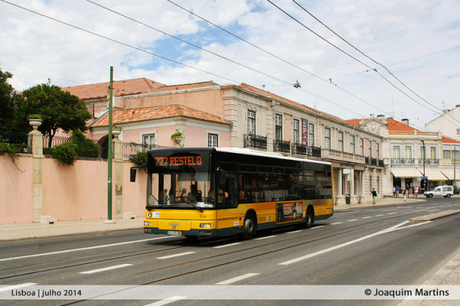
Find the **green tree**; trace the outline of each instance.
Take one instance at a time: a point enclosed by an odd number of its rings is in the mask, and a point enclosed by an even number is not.
[[[0,68],[0,130],[15,130],[15,106],[14,99],[16,94],[12,86],[8,83],[8,79],[13,77],[12,73],[7,72],[3,72]]]
[[[58,130],[61,129],[66,132],[73,130],[83,131],[87,130],[86,121],[92,117],[84,102],[77,97],[68,92],[62,91],[60,87],[49,84],[42,84],[31,87],[23,92],[23,99],[21,105],[22,121],[21,125],[28,125],[27,117],[23,115],[38,114],[42,117],[42,124],[38,129],[43,133],[49,135],[49,146],[51,146],[52,140]]]

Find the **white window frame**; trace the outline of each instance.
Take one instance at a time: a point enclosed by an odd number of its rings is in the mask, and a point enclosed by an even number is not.
[[[293,122],[293,143],[294,143],[298,144],[300,139],[300,123],[299,119],[294,119]]]
[[[247,113],[247,133],[251,135],[256,135],[256,112],[251,110],[248,110]]]
[[[315,146],[315,135],[314,133],[315,129],[315,125],[311,123],[309,123],[308,128],[308,146]]]
[[[331,128],[327,127],[325,127],[325,148],[327,149],[331,149]]]
[[[207,135],[207,146],[210,147],[219,147],[219,133],[212,132],[208,132]]]
[[[283,134],[282,115],[277,113],[275,113],[275,140],[283,140]]]
[[[338,134],[338,151],[339,151],[343,152],[344,150],[344,133],[341,131],[339,131]]]
[[[153,147],[155,148],[157,145],[157,139],[158,139],[157,135],[158,135],[157,131],[151,131],[149,132],[141,133],[140,137],[141,139],[140,143],[143,145],[146,144],[148,145],[148,148],[142,147],[143,152],[145,152],[149,150]],[[144,141],[147,137],[148,141]],[[153,138],[153,142],[152,140]]]
[[[411,159],[412,157],[412,146],[405,146],[405,158],[407,159]]]
[[[352,135],[350,137],[350,152],[351,154],[355,154],[355,137],[356,136]]]
[[[434,146],[430,147],[430,159],[432,160],[436,160],[437,158],[437,152],[436,147],[432,147]]]

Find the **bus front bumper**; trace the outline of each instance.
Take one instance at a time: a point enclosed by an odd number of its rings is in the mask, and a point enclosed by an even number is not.
[[[165,230],[161,230],[157,228],[148,227],[144,227],[144,233],[149,234],[163,234],[173,236],[192,236],[209,237],[213,237],[217,236],[217,230],[213,229],[193,229],[186,231]]]

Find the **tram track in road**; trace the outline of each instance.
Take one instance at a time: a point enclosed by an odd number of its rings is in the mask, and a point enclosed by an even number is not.
[[[291,228],[286,228],[282,230],[268,233],[263,233],[262,237],[271,236],[279,237],[276,239],[267,239],[257,240],[256,244],[253,240],[243,241],[236,243],[232,237],[228,239],[199,239],[197,246],[207,250],[214,249],[213,244],[229,242],[229,244],[239,245],[243,245],[243,249],[218,249],[225,251],[218,254],[213,253],[210,255],[194,259],[182,261],[122,276],[108,278],[104,280],[87,284],[88,285],[106,285],[114,282],[118,283],[138,277],[145,277],[147,275],[157,276],[157,278],[146,281],[130,286],[130,288],[147,285],[153,285],[206,271],[223,267],[234,264],[244,265],[244,261],[279,252],[283,252],[292,248],[303,247],[307,249],[309,244],[313,244],[320,241],[343,236],[333,243],[345,240],[364,232],[380,231],[381,227],[381,222],[377,223],[375,218],[370,220],[361,218],[364,214],[359,217],[363,222],[357,224],[356,222],[348,223],[344,222],[343,226],[339,226],[341,230],[326,231],[322,230],[318,231],[304,230],[293,232]],[[54,271],[97,263],[108,262],[119,259],[128,258],[162,252],[169,251],[177,251],[193,245],[177,241],[180,245],[170,249],[154,250],[146,252],[139,252],[135,254],[126,254],[122,256],[114,257],[107,259],[88,262],[58,267],[41,271],[35,271],[33,274],[44,272]],[[317,229],[333,229],[338,227],[323,222],[316,226]],[[394,214],[382,216],[379,220],[384,221],[392,220],[392,223],[396,223]],[[62,305],[70,305],[82,303],[87,300],[68,301]],[[193,267],[193,264],[199,264],[204,262],[205,264],[198,267]],[[398,221],[406,217],[398,215]],[[0,279],[6,280],[16,276],[13,276]],[[404,215],[414,216],[413,212]],[[344,215],[341,219],[345,220],[348,216]],[[250,254],[244,254],[244,252],[250,252]],[[258,253],[253,251],[259,249]],[[210,260],[214,258],[214,263]],[[187,267],[182,269],[179,267]]]
[[[140,256],[158,254],[170,251],[174,252],[183,249],[195,246],[199,247],[202,245],[211,245],[229,240],[234,241],[233,237],[223,239],[215,240],[211,238],[200,239],[197,244],[191,244],[184,240],[181,245],[170,248],[165,248],[121,255],[108,257],[108,253],[92,255],[86,255],[77,259],[82,260],[89,258],[104,256],[104,258],[95,260],[91,260],[80,263],[68,264],[63,264],[57,267],[38,269],[34,271],[13,274],[4,276],[4,273],[18,268],[13,267],[0,270],[0,281],[5,281],[20,277],[37,275],[41,273],[56,272],[62,270],[79,267],[83,267],[91,265],[109,262],[122,259],[128,259]],[[280,244],[288,241],[299,240],[299,237],[289,237],[289,238],[277,241],[270,240],[263,243],[259,242],[264,240],[258,240],[256,244],[251,244],[252,246],[237,250],[231,250],[221,253],[199,258],[199,259],[182,262],[144,271],[138,274],[152,273],[166,269],[181,266],[187,264],[196,263],[208,260],[212,258],[216,258],[228,256],[247,251],[252,251],[258,248]],[[311,237],[314,239],[291,245],[288,248],[296,247],[310,243],[316,242],[322,239],[332,238],[339,235],[345,235],[349,232],[355,231],[357,228],[335,234],[325,236],[316,234],[306,235],[303,237]],[[228,264],[280,251],[286,248],[275,248],[275,249],[248,257],[244,257],[235,261],[228,262]],[[32,267],[37,268],[41,266],[52,264],[56,265],[56,262],[47,261],[31,265],[20,266],[21,269],[29,269]],[[219,266],[224,266],[222,264],[203,269],[199,269],[193,272],[197,272]],[[278,231],[289,233],[290,226]],[[106,282],[123,279],[122,278],[108,279]],[[120,251],[114,251],[109,254],[116,255]],[[311,231],[305,229],[300,232],[307,233]],[[155,282],[163,281],[170,278],[166,278]],[[73,259],[66,259],[65,262],[71,261]],[[179,277],[189,273],[174,276]],[[247,240],[248,243],[256,240]],[[64,263],[61,259],[59,262]],[[175,244],[181,242],[174,242]],[[247,242],[245,245],[248,246]]]
[[[363,228],[355,229],[357,228],[346,231],[341,231],[340,233],[332,234],[320,237],[313,237],[309,240],[292,244],[286,247],[275,248],[270,250],[247,256],[241,258],[218,263],[180,273],[176,273],[172,275],[154,280],[130,286],[130,289],[148,285],[152,285],[182,277],[191,275],[195,273],[199,273],[204,271],[222,267],[233,264],[237,264],[248,260],[283,251],[288,249],[306,245],[317,242],[324,239],[331,238],[341,235],[345,235],[350,232],[363,229]],[[295,240],[299,241],[299,238],[294,238],[285,239],[281,241],[272,241],[260,244],[241,250],[235,250],[216,255],[212,255],[182,262],[153,269],[147,270],[137,273],[120,277],[113,278],[102,281],[89,284],[87,285],[103,285],[112,282],[156,272],[162,272],[166,269],[176,268],[182,266],[202,262],[209,262],[210,259],[216,259],[220,257],[228,256],[268,246],[273,247],[273,245],[284,243],[287,241]],[[85,300],[79,300],[66,303],[59,305],[74,305],[87,301]],[[310,230],[306,229],[302,232],[307,232]]]
[[[275,236],[274,239],[248,240],[235,243],[234,238],[208,239],[199,239],[197,246],[207,250],[214,249],[213,245],[227,242],[234,245],[243,245],[243,249],[220,248],[215,250],[221,250],[225,252],[212,252],[211,255],[189,260],[182,260],[173,264],[166,265],[135,273],[130,272],[125,275],[110,278],[90,283],[86,285],[103,285],[123,282],[130,283],[128,279],[143,278],[154,276],[164,276],[144,282],[134,283],[133,287],[147,285],[157,284],[206,271],[223,267],[234,264],[244,265],[244,261],[299,247],[310,249],[314,253],[314,249],[307,246],[320,241],[326,241],[325,247],[332,244],[330,239],[341,237],[333,241],[334,245],[352,239],[361,233],[381,230],[382,224],[396,223],[402,219],[406,220],[414,216],[414,210],[403,214],[398,214],[397,219],[390,209],[385,214],[379,218],[365,219],[369,214],[365,212],[356,217],[362,222],[344,222],[340,227],[340,231],[334,230],[337,226],[323,222],[314,227],[319,231],[304,230],[294,231],[290,227],[265,233],[260,237]],[[147,255],[158,254],[171,251],[176,252],[195,245],[191,245],[178,240],[167,244],[180,244],[173,247],[152,250],[130,254],[66,265],[24,273],[13,274],[5,277],[0,277],[2,281],[14,280],[20,277],[32,277],[41,273],[56,272],[71,268],[88,266],[92,264],[111,263],[116,260],[132,258]],[[340,220],[347,220],[351,214],[347,213],[336,213]],[[373,215],[380,215],[381,211],[369,210]],[[69,305],[85,301],[81,300],[61,305]],[[7,270],[13,269],[0,269],[0,273]],[[248,251],[252,254],[243,254]],[[85,257],[94,257],[89,255]],[[204,265],[199,265],[204,262]]]
[[[347,239],[349,234],[353,232],[357,233],[367,230],[374,225],[376,218],[368,219],[360,216],[359,220],[364,222],[357,227],[353,222],[342,221],[341,226],[348,229],[328,235],[320,235],[316,232],[306,229],[299,232],[312,233],[309,235],[304,235],[300,238],[294,235],[286,239],[278,240],[269,239],[265,241],[261,239],[251,246],[236,250],[230,250],[193,260],[186,261],[171,265],[164,266],[148,270],[137,274],[138,275],[155,272],[188,264],[197,263],[240,253],[251,251],[268,246],[272,248],[271,250],[238,259],[192,271],[190,271],[154,281],[145,284],[151,284],[183,276],[189,274],[238,262],[274,253],[288,249],[306,245],[325,239],[343,236],[343,239]],[[106,263],[117,260],[124,259],[128,259],[140,256],[158,254],[171,251],[176,251],[194,246],[200,247],[206,245],[212,246],[212,245],[227,241],[234,241],[233,237],[218,240],[206,238],[198,240],[197,245],[179,241],[167,243],[172,244],[182,243],[180,245],[170,248],[165,248],[114,256],[106,257],[109,255],[117,255],[120,251],[114,251],[110,253],[92,255],[88,255],[78,258],[82,260],[89,258],[104,256],[104,258],[95,260],[91,260],[80,263],[66,264],[55,267],[20,273],[0,277],[1,281],[9,280],[20,277],[29,276],[72,268],[88,266],[94,264]],[[291,241],[297,241],[311,236],[311,239],[279,248],[274,248],[274,246]],[[379,221],[391,220],[394,221],[394,213],[389,213],[379,217]],[[29,270],[32,267],[37,268],[51,263],[49,262],[42,262],[32,265],[20,266]],[[291,233],[292,227],[290,227],[274,231],[267,235],[272,235],[277,232]],[[12,266],[11,268],[1,269],[0,272],[3,276],[6,271],[7,272],[18,268]],[[129,277],[136,275],[129,275],[118,278],[110,279],[103,282],[109,282]],[[328,228],[334,223],[324,225],[315,225],[312,229],[323,227]],[[413,215],[413,211],[398,217],[402,219],[404,215]],[[248,244],[242,244],[246,241],[241,241],[241,244],[248,246]],[[73,259],[67,259],[66,263]],[[256,239],[247,241],[249,242],[254,241]],[[123,252],[128,252],[128,249]]]

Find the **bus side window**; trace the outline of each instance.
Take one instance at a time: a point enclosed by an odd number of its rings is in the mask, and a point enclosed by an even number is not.
[[[224,190],[228,193],[228,197],[225,201],[224,206],[227,208],[233,208],[237,207],[239,203],[238,200],[238,187],[237,176],[236,172],[231,171],[227,171],[226,184],[225,188]]]

